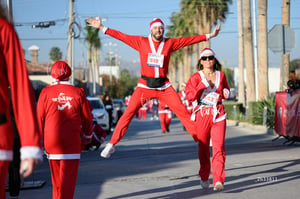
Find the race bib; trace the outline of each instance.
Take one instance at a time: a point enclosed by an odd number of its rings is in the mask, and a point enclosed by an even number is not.
[[[219,98],[219,94],[215,92],[208,92],[205,90],[202,96],[201,103],[211,106],[216,106]]]
[[[164,55],[161,55],[152,53],[148,53],[148,57],[147,64],[149,66],[162,68],[163,67]]]

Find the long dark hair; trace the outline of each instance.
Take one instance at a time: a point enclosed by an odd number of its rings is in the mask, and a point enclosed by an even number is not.
[[[215,58],[215,63],[213,67],[214,70],[218,70],[221,71],[222,67],[221,63],[219,62],[217,58]],[[197,71],[202,70],[203,69],[203,65],[201,63],[201,59],[199,59],[197,65],[196,64]]]

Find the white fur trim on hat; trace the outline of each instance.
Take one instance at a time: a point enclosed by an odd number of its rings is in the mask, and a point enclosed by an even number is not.
[[[157,18],[154,18],[150,24],[150,29],[151,29],[155,26],[165,27],[164,26],[164,24],[161,19]]]
[[[200,54],[200,59],[203,55],[204,57],[204,54],[213,54],[211,55],[215,56],[215,54],[213,50],[209,48],[206,48],[202,50]]]

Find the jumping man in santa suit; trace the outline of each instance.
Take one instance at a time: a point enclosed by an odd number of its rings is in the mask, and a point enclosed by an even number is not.
[[[150,22],[150,29],[151,33],[148,37],[128,35],[116,30],[105,27],[101,22],[100,16],[96,18],[90,17],[86,21],[88,26],[100,29],[103,33],[111,36],[125,43],[139,52],[140,56],[141,70],[141,76],[127,108],[117,124],[111,139],[104,149],[101,153],[101,156],[107,158],[114,152],[114,145],[118,143],[125,134],[130,122],[133,118],[135,114],[144,103],[151,99],[156,98],[163,103],[166,103],[170,108],[178,117],[191,135],[195,138],[194,122],[189,119],[190,115],[182,103],[178,95],[171,85],[169,79],[167,78],[169,61],[172,52],[180,49],[186,46],[208,40],[213,37],[217,36],[221,26],[217,26],[212,33],[204,35],[197,35],[189,37],[173,38],[164,38],[164,22],[157,18]]]

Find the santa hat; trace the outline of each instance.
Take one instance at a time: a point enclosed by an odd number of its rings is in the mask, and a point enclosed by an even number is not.
[[[215,56],[215,54],[213,50],[209,48],[204,48],[200,53],[200,58],[206,54],[209,54]]]
[[[58,61],[54,63],[51,69],[51,76],[56,79],[62,81],[68,79],[68,77],[70,77],[72,73],[70,66],[64,61]]]
[[[164,28],[164,24],[161,19],[157,18],[155,18],[151,21],[150,25],[150,29],[151,29],[155,26],[160,26]]]

